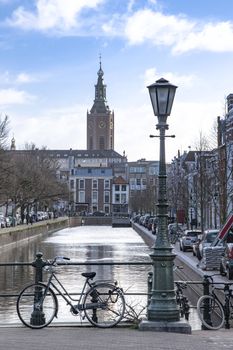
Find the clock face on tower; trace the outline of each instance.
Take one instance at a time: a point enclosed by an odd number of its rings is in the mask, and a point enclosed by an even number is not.
[[[100,121],[99,124],[100,129],[101,128],[105,128],[106,124],[104,121]]]

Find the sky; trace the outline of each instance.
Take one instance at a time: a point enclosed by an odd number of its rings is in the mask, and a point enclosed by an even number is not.
[[[201,134],[208,135],[212,132],[218,116],[224,117],[226,96],[233,92],[233,0],[60,0],[0,0],[0,116],[9,115],[9,143],[14,136],[17,149],[23,149],[26,143],[33,143],[39,148],[45,146],[49,149],[86,149],[86,112],[92,108],[100,54],[107,92],[108,105],[115,115],[115,151],[121,154],[125,151],[129,161],[135,161],[139,159],[159,160],[159,139],[149,138],[150,134],[159,134],[156,129],[157,117],[154,116],[147,87],[162,77],[178,87],[171,114],[168,118],[169,129],[167,134],[176,134],[175,138],[166,138],[166,162],[170,161],[179,153],[195,148]]]

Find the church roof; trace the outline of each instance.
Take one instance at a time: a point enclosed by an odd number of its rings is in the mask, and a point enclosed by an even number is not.
[[[75,150],[71,149],[65,150],[64,149],[56,150],[52,149],[52,150],[48,149],[42,150],[37,149],[33,150],[13,150],[9,152],[13,152],[18,153],[33,152],[31,153],[39,152],[39,153],[47,156],[53,158],[68,158],[69,156],[73,156],[76,158],[116,158],[120,159],[125,158],[114,150]]]

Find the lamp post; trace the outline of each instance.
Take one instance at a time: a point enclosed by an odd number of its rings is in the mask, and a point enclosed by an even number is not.
[[[150,254],[153,264],[152,294],[147,314],[148,320],[141,321],[140,328],[142,330],[169,331],[174,332],[191,333],[191,327],[185,323],[180,324],[179,317],[179,310],[176,301],[174,286],[173,266],[175,255],[172,251],[172,247],[168,238],[168,209],[166,183],[165,143],[165,137],[170,137],[165,135],[166,130],[168,129],[167,118],[170,114],[177,86],[171,84],[166,80],[162,78],[148,87],[154,113],[158,118],[158,123],[155,127],[159,130],[160,148],[159,170],[158,181],[158,202],[157,207],[158,227],[156,240],[152,248],[153,252]]]

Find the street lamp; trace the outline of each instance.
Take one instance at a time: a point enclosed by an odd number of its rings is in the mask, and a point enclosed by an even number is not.
[[[155,127],[159,130],[160,148],[159,170],[158,181],[158,200],[157,209],[158,225],[156,241],[152,247],[153,251],[150,255],[153,263],[153,270],[152,293],[147,315],[148,319],[141,322],[140,327],[141,330],[169,331],[185,333],[191,333],[191,328],[188,324],[179,322],[179,309],[176,302],[174,283],[173,268],[175,255],[172,251],[172,247],[168,238],[168,209],[166,183],[165,143],[165,131],[168,129],[167,118],[170,115],[175,94],[177,87],[171,84],[166,80],[162,78],[148,87],[154,113],[158,118],[158,123]]]

